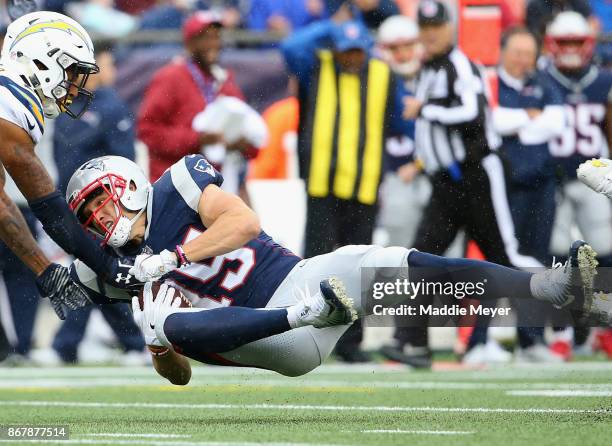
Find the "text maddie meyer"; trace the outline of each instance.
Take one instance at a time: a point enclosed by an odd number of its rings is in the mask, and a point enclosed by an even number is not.
[[[406,305],[401,305],[394,307],[386,307],[380,304],[373,305],[373,314],[377,316],[466,316],[470,315],[479,316],[488,316],[492,317],[501,316],[509,316],[511,309],[510,307],[502,307],[492,308],[481,306],[468,306],[464,307],[458,304],[454,305],[436,306],[431,304],[427,305],[418,305],[414,306]]]

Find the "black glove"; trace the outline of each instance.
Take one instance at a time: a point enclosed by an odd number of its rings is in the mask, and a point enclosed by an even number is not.
[[[133,275],[129,274],[129,270],[133,267],[136,256],[125,256],[120,258],[114,257],[112,259],[112,263],[109,265],[108,270],[110,274],[105,281],[114,287],[127,290],[138,290],[144,286],[144,283],[137,280]]]
[[[36,283],[39,291],[42,296],[48,298],[55,312],[60,319],[64,321],[66,313],[64,306],[72,310],[83,307],[91,302],[86,293],[70,276],[68,268],[62,266],[58,264],[51,264],[41,275],[36,278]]]

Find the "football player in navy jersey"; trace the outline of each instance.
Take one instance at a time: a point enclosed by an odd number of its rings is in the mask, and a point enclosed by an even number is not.
[[[356,318],[368,312],[366,299],[361,292],[362,268],[368,268],[376,280],[455,283],[482,280],[487,284],[484,298],[495,299],[515,293],[517,297],[533,297],[561,306],[571,303],[577,290],[570,283],[576,279],[584,282],[595,273],[594,251],[583,242],[574,243],[570,251],[571,264],[583,268],[559,268],[535,274],[468,259],[449,259],[399,247],[347,246],[330,253],[303,260],[276,243],[261,230],[257,216],[239,198],[220,189],[222,177],[201,155],[190,155],[178,161],[151,186],[140,168],[130,160],[113,156],[100,157],[86,163],[73,174],[67,189],[67,199],[71,208],[83,225],[119,256],[147,250],[122,281],[130,282],[136,274],[138,280],[154,281],[162,278],[164,282],[155,293],[149,282],[145,287],[143,306],[124,289],[109,286],[78,259],[71,268],[71,274],[88,292],[95,303],[109,303],[117,299],[132,299],[134,316],[154,356],[154,364],[158,372],[176,384],[185,384],[191,375],[184,356],[212,364],[265,368],[289,376],[303,375],[316,367],[328,356],[338,339]],[[175,289],[181,290],[194,308],[179,308]],[[513,283],[514,291],[508,291],[507,283]]]
[[[553,253],[560,254],[571,236],[570,232],[573,221],[577,224],[586,241],[598,252],[601,266],[612,266],[612,207],[603,196],[591,193],[577,180],[576,170],[580,164],[592,158],[606,157],[612,138],[612,72],[598,67],[592,60],[596,40],[588,21],[581,15],[575,12],[567,11],[559,14],[548,28],[545,38],[545,46],[553,62],[546,69],[547,81],[563,94],[567,123],[563,134],[549,143],[550,150],[563,176],[562,201],[558,206],[552,240]]]

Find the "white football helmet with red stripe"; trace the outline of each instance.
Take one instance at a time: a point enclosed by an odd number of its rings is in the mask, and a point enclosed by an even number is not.
[[[66,199],[71,209],[86,229],[103,238],[103,243],[116,248],[124,246],[129,240],[132,225],[145,210],[152,187],[141,168],[135,163],[129,159],[117,156],[104,156],[90,160],[77,169],[69,181],[66,193]],[[114,203],[116,216],[111,226],[106,226],[99,220],[97,214],[110,200]],[[90,215],[83,215],[84,206],[91,198],[99,196],[99,191],[106,192],[101,202]],[[124,215],[124,208],[131,212],[137,212],[136,216],[130,219]],[[94,227],[93,222],[97,222],[99,227],[103,228],[104,234]]]
[[[412,77],[419,71],[421,64],[422,51],[418,42],[419,36],[419,30],[416,22],[408,17],[400,15],[390,17],[383,21],[379,28],[377,38],[377,45],[383,60],[391,67],[393,71],[401,76],[408,77]],[[415,45],[414,57],[409,60],[398,60],[393,53],[393,48],[405,44],[411,44]]]
[[[544,41],[546,49],[551,56],[555,66],[561,70],[576,70],[587,66],[591,61],[595,49],[596,41],[594,33],[587,19],[577,12],[571,11],[566,11],[558,14],[548,27]]]

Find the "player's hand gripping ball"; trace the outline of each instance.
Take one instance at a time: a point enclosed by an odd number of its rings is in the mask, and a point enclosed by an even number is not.
[[[133,297],[132,302],[133,316],[136,324],[142,332],[145,339],[145,345],[159,347],[166,346],[158,337],[156,331],[156,325],[158,321],[164,321],[166,316],[177,308],[188,308],[192,305],[181,291],[164,283],[154,282],[149,282],[144,287],[137,297]]]
[[[177,308],[188,308],[193,307],[191,303],[185,295],[179,289],[167,284],[160,282],[150,282],[153,303],[157,297],[160,293],[160,289],[164,284],[169,290],[167,291],[174,291],[174,298],[172,299],[171,306]],[[138,293],[138,298],[139,308],[144,311],[144,301],[145,287]]]

